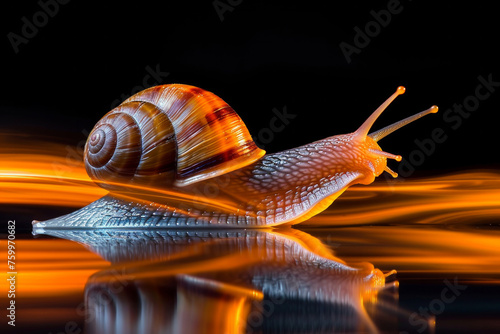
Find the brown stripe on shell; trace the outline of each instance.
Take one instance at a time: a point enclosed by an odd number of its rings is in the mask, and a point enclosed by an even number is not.
[[[197,95],[202,96],[206,93],[210,93],[198,87],[194,86],[189,86],[186,90],[189,92],[193,95]]]
[[[239,150],[232,148],[222,152],[221,152],[216,155],[210,157],[206,160],[200,162],[196,164],[192,164],[189,168],[182,171],[183,173],[190,174],[196,173],[198,170],[212,168],[224,162],[230,161],[238,157],[239,157]],[[255,150],[256,144],[252,141],[250,141],[241,146],[249,151]],[[181,179],[185,176],[181,174],[181,171],[178,171],[178,175]]]
[[[234,110],[229,106],[225,106],[218,109],[214,110],[212,114],[207,114],[205,117],[209,126],[216,122],[224,120],[225,117],[231,117],[234,112]]]
[[[159,109],[150,103],[138,102],[131,102],[131,104],[139,104],[137,108],[129,113],[141,125],[142,143],[142,154],[140,163],[136,171],[136,175],[152,176],[156,173],[163,173],[169,170],[175,170],[176,150],[175,134],[171,123],[166,115]]]

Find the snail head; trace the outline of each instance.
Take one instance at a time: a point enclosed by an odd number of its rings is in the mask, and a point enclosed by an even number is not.
[[[359,161],[364,165],[364,169],[368,169],[372,173],[368,173],[366,179],[360,183],[367,184],[373,182],[374,178],[378,176],[385,171],[395,178],[399,175],[387,166],[387,159],[392,159],[398,161],[402,160],[401,155],[396,155],[383,151],[378,144],[378,141],[383,138],[402,127],[428,114],[438,112],[438,106],[433,106],[423,111],[392,124],[370,134],[369,132],[372,126],[377,119],[392,101],[398,96],[405,92],[405,88],[401,85],[385,102],[381,104],[361,126],[353,133],[349,134],[351,144],[357,148],[360,152],[356,158]]]

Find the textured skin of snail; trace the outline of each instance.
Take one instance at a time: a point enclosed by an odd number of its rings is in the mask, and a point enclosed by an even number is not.
[[[102,118],[93,129],[86,144],[84,160],[88,174],[97,184],[111,191],[108,195],[87,206],[68,215],[34,224],[34,230],[67,228],[174,227],[261,227],[299,223],[324,210],[347,188],[356,183],[369,184],[387,168],[387,158],[397,157],[382,151],[375,140],[368,135],[368,130],[381,112],[395,97],[405,91],[401,86],[356,132],[331,137],[278,153],[267,154],[255,145],[244,123],[230,106],[214,94],[193,86],[174,84],[153,87],[132,96]],[[382,129],[384,133],[393,131]]]

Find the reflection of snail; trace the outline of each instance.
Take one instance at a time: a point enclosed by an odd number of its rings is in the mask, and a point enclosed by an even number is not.
[[[397,176],[387,165],[387,158],[400,161],[401,157],[382,151],[377,141],[408,123],[429,113],[437,112],[436,106],[373,133],[367,133],[379,115],[397,96],[404,93],[404,87],[400,87],[353,133],[334,136],[302,146],[274,154],[267,154],[256,146],[243,122],[231,107],[214,94],[192,86],[174,84],[154,87],[132,96],[102,118],[93,129],[86,144],[85,163],[88,174],[101,186],[112,191],[127,189],[143,193],[154,188],[156,192],[174,192],[183,198],[195,195],[197,201],[207,202],[202,208],[188,205],[182,208],[170,201],[154,208],[155,213],[168,217],[158,226],[230,226],[234,227],[269,226],[303,221],[327,208],[348,186],[359,183],[369,184],[384,171]],[[154,215],[146,207],[136,208],[135,212],[139,219],[120,222],[100,221],[95,216],[92,224],[87,223],[90,208],[95,211],[95,206],[84,210],[86,217],[77,212],[79,224],[65,223],[59,226],[116,227],[123,225],[157,226],[158,220],[146,221]],[[97,208],[128,207],[123,203],[107,197],[97,204]],[[48,221],[46,226],[60,224]]]
[[[46,234],[79,242],[112,264],[90,276],[85,287],[85,333],[228,333],[344,333],[377,333],[378,319],[387,319],[392,288],[397,286],[396,282],[385,284],[386,277],[394,278],[393,270],[386,275],[366,262],[355,268],[345,263],[317,238],[302,231],[290,228],[272,229],[216,229],[194,229],[185,230],[161,229],[131,230],[68,230],[46,231]],[[382,309],[378,307],[379,295],[382,299]]]

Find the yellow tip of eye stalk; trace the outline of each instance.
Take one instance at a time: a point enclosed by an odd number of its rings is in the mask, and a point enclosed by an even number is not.
[[[406,89],[404,86],[400,86],[398,87],[396,92],[400,95],[405,93]]]
[[[402,160],[402,156],[401,155],[397,155],[395,158],[396,161],[400,162]]]
[[[432,106],[431,107],[429,112],[432,113],[437,113],[439,109],[438,106],[434,105]]]

